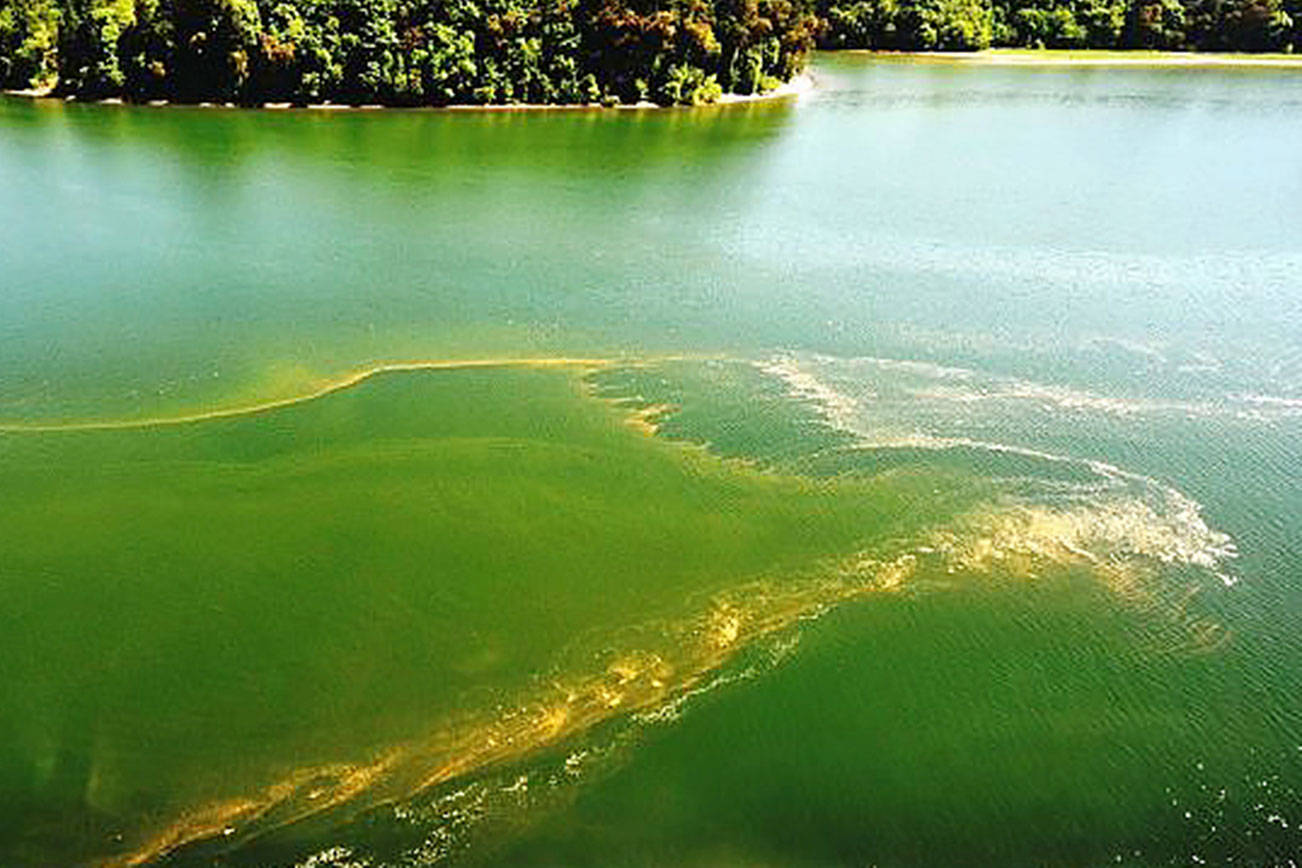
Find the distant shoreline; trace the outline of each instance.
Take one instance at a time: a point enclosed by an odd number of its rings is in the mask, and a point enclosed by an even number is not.
[[[805,71],[777,88],[758,94],[724,94],[714,102],[694,106],[686,105],[663,106],[649,101],[611,106],[592,103],[584,104],[550,104],[528,103],[493,104],[453,104],[438,106],[402,106],[378,104],[353,105],[334,103],[315,103],[299,106],[288,103],[268,103],[246,106],[233,103],[202,102],[192,103],[177,103],[167,100],[149,100],[137,102],[115,97],[100,99],[82,99],[75,96],[60,96],[51,89],[0,89],[0,95],[31,99],[47,99],[96,105],[124,105],[154,107],[182,107],[292,111],[417,111],[476,112],[517,112],[694,109],[759,102],[799,96],[813,89],[815,80]]]
[[[1167,52],[1135,50],[1085,49],[990,49],[973,52],[903,52],[866,49],[846,49],[834,52],[901,60],[975,65],[1119,67],[1226,68],[1302,68],[1302,55],[1274,54]]]

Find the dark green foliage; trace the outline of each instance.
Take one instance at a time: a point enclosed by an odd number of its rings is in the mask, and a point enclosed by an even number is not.
[[[664,104],[693,104],[715,100],[724,92],[755,93],[789,80],[803,65],[818,30],[806,0],[0,0],[0,77],[7,88],[56,84],[59,92],[81,96],[259,103],[271,102],[415,105],[528,103],[603,104],[649,100]]]
[[[960,51],[992,46],[1289,52],[1302,48],[1302,0],[0,0],[0,85],[13,88],[57,86],[58,92],[80,96],[193,101],[416,105],[533,103],[612,104],[650,100],[664,105],[711,102],[724,93],[748,94],[768,90],[797,74],[816,38],[828,48]]]
[[[57,78],[58,44],[62,11],[60,0],[0,0],[0,81],[11,87],[26,88],[32,86],[42,87],[51,83]]]
[[[818,12],[826,23],[821,42],[826,48],[867,48],[909,50],[965,50],[995,46],[1045,48],[1075,48],[1234,51],[1291,51],[1302,48],[1302,0],[819,0]]]

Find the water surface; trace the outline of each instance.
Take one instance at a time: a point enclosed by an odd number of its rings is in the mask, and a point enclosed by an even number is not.
[[[87,861],[310,865],[515,864],[1097,864],[1282,863],[1301,848],[1302,502],[1302,238],[1302,82],[1293,71],[983,67],[824,56],[814,66],[818,87],[801,100],[671,111],[512,114],[202,110],[3,100],[0,107],[0,657],[0,861],[21,864]]]

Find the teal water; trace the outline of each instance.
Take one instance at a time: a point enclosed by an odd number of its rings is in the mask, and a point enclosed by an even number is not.
[[[813,92],[796,100],[668,111],[507,113],[240,111],[0,100],[0,747],[0,861],[267,865],[572,864],[1288,864],[1302,848],[1302,301],[1302,80],[1290,70],[1038,69],[819,56]]]

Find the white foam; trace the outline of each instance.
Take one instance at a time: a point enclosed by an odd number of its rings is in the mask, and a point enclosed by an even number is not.
[[[1253,394],[1231,393],[1217,399],[1191,400],[1105,395],[1083,389],[1039,383],[1026,379],[931,363],[872,357],[839,358],[810,353],[805,358],[814,365],[825,364],[853,365],[900,376],[891,386],[898,395],[937,403],[970,404],[1017,402],[1069,412],[1103,414],[1116,417],[1155,415],[1259,421],[1302,415],[1302,399]],[[789,371],[798,376],[806,373],[795,356],[785,355],[760,365],[761,369],[780,375]]]
[[[349,848],[341,846],[336,846],[318,852],[297,863],[296,868],[370,868],[373,864],[372,859],[364,857],[358,860]]]
[[[1236,394],[1230,398],[1249,404],[1283,408],[1302,411],[1302,398],[1285,397],[1257,394]]]
[[[1048,463],[1088,469],[1101,483],[1095,486],[1047,484],[1044,491],[1090,501],[1092,519],[1099,524],[1098,536],[1111,544],[1113,552],[1137,554],[1171,564],[1186,564],[1207,570],[1228,586],[1238,581],[1225,565],[1238,554],[1232,537],[1207,525],[1201,505],[1170,484],[1099,459],[1070,456],[1026,446],[923,431],[900,431],[899,423],[882,425],[873,403],[879,392],[864,392],[860,398],[848,395],[819,378],[794,356],[786,355],[758,364],[759,369],[785,382],[791,397],[810,403],[831,427],[855,437],[855,448],[869,450],[912,448],[932,450],[970,449],[1029,458]],[[874,358],[837,359],[814,355],[813,364],[855,364],[953,382],[980,380],[977,372],[924,363]],[[1114,410],[1109,399],[1085,402],[1079,394],[1009,379],[1018,386],[1002,395],[1047,397],[1059,402],[1083,403],[1093,409]],[[989,394],[967,392],[962,400],[977,401],[989,399]],[[904,391],[904,399],[924,400],[927,393]],[[1079,502],[1058,506],[1061,512],[1079,509]],[[1060,542],[1070,547],[1077,545],[1069,540]]]
[[[787,385],[792,395],[816,405],[829,425],[836,429],[851,433],[857,433],[853,427],[852,422],[860,407],[859,401],[841,393],[819,381],[814,375],[802,371],[792,358],[777,358],[767,362],[757,363],[760,370],[781,380]]]

